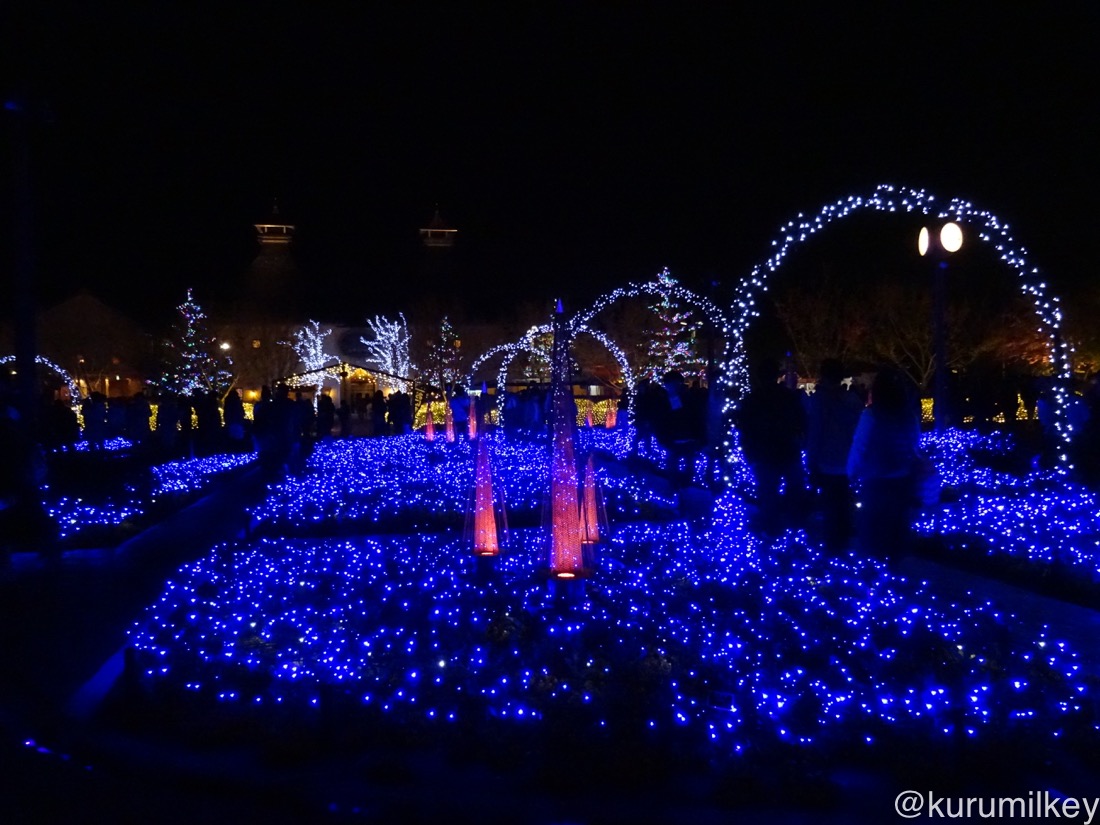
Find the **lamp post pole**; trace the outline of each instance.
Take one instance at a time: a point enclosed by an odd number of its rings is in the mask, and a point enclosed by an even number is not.
[[[933,350],[934,364],[933,411],[936,431],[941,434],[946,428],[949,420],[946,351],[946,276],[949,256],[962,248],[963,234],[959,225],[953,222],[947,222],[934,233],[926,227],[921,228],[918,238],[918,251],[922,257],[931,257],[935,262],[933,277]]]
[[[934,360],[935,364],[934,389],[934,420],[937,433],[942,433],[946,428],[949,415],[946,360],[945,277],[947,266],[947,260],[939,260],[934,268],[933,287]]]

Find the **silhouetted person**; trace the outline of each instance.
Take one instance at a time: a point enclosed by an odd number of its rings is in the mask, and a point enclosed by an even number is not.
[[[387,434],[387,402],[383,392],[379,389],[374,392],[371,401],[372,434],[376,436],[383,436]]]
[[[78,418],[72,406],[63,399],[43,398],[43,405],[39,413],[39,426],[42,434],[40,439],[43,446],[50,450],[60,447],[71,447],[79,440],[80,430]]]
[[[742,401],[736,413],[736,422],[745,458],[753,472],[760,527],[769,536],[779,535],[786,524],[791,524],[800,516],[805,483],[802,468],[802,448],[806,424],[806,414],[798,392],[778,382],[781,373],[777,360],[763,359],[755,364],[750,376],[750,391]]]
[[[178,443],[182,454],[187,457],[194,457],[194,424],[192,415],[193,409],[193,399],[188,393],[181,393],[178,397],[178,412],[179,432]]]
[[[387,404],[388,418],[391,428],[391,432],[396,435],[401,435],[412,431],[412,409],[410,396],[401,390],[397,390],[391,394]]]
[[[456,436],[468,436],[468,423],[470,412],[470,400],[464,387],[458,385],[449,401],[454,429]]]
[[[332,435],[332,431],[335,425],[336,413],[336,408],[331,396],[322,393],[317,399],[316,433],[319,440],[329,439]]]
[[[857,533],[861,551],[881,558],[904,552],[908,549],[913,491],[913,469],[918,453],[920,426],[918,409],[905,376],[896,369],[885,367],[877,372],[871,386],[868,405],[860,415],[847,464],[848,477],[857,489],[860,508],[857,517]]]
[[[346,398],[342,398],[339,406],[337,410],[337,417],[339,421],[341,438],[347,438],[351,436],[352,407]]]
[[[246,441],[246,419],[244,405],[239,391],[235,387],[226,395],[223,405],[224,430],[228,447],[232,451],[243,451]]]
[[[204,455],[210,455],[214,453],[222,441],[222,423],[217,394],[212,390],[196,393],[194,401],[197,428],[196,437],[196,447],[199,454]]]
[[[290,453],[288,467],[291,472],[300,474],[305,470],[308,459],[312,452],[314,445],[316,429],[316,416],[312,400],[305,398],[302,390],[296,390],[294,399],[292,415],[293,423],[291,435]]]
[[[666,474],[675,485],[689,484],[693,476],[692,457],[695,445],[687,401],[687,392],[682,373],[672,370],[663,375],[660,389],[664,392],[665,400],[654,405],[659,416],[656,422],[656,433],[658,442],[667,452]]]
[[[842,383],[844,372],[843,364],[837,359],[827,359],[822,362],[814,393],[809,397],[806,446],[811,485],[818,491],[818,502],[822,518],[822,537],[825,548],[833,554],[844,549],[851,536],[853,503],[847,469],[848,458],[855,430],[864,406],[862,399],[855,392],[849,392]]]
[[[93,447],[102,447],[108,437],[107,399],[101,392],[93,392],[84,399],[81,405],[84,428],[84,438]]]
[[[0,515],[0,547],[8,550],[33,551],[54,557],[56,529],[46,511],[41,498],[41,488],[46,479],[46,464],[44,455],[14,404],[6,399],[0,399]]]
[[[151,406],[144,392],[139,391],[131,397],[126,408],[127,417],[126,428],[128,438],[138,447],[146,446],[151,434],[150,423],[152,412]]]

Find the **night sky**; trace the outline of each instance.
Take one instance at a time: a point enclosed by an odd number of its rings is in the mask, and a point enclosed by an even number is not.
[[[170,314],[190,285],[200,303],[233,300],[257,248],[252,224],[267,219],[273,199],[296,228],[302,304],[315,317],[349,321],[408,308],[429,292],[463,305],[470,314],[498,315],[517,302],[562,296],[577,306],[628,280],[646,280],[665,265],[690,287],[715,289],[719,299],[765,257],[778,228],[797,214],[886,182],[964,198],[1001,216],[1060,290],[1091,277],[1100,93],[1097,7],[1086,3],[803,3],[721,4],[522,3],[490,14],[487,4],[324,3],[112,4],[7,3],[3,24],[10,100],[23,100],[35,116],[32,142],[37,295],[45,306],[83,287],[134,316]],[[460,234],[448,277],[424,276],[418,234],[437,207]],[[4,305],[10,306],[13,200],[4,201]],[[12,112],[5,111],[3,149],[12,158]],[[4,162],[5,193],[13,164]]]

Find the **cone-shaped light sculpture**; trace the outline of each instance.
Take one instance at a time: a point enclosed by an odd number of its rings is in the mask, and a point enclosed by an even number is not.
[[[504,514],[498,519],[497,506],[498,502],[494,492],[491,464],[489,451],[490,439],[482,437],[478,443],[475,466],[473,498],[471,510],[468,519],[468,529],[474,555],[487,557],[499,555],[501,548],[501,528]]]
[[[559,301],[554,321],[554,337],[551,354],[551,406],[552,430],[550,479],[549,522],[549,573],[560,580],[577,578],[588,574],[584,564],[579,504],[577,468],[574,452],[573,431],[576,424],[576,412],[573,400],[570,374],[568,330]]]
[[[581,510],[582,539],[585,544],[597,544],[604,538],[604,528],[605,520],[599,498],[596,484],[594,460],[590,454],[586,463],[580,504]]]

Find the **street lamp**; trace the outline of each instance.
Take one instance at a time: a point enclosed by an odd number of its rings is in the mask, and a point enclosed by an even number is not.
[[[957,223],[947,222],[935,232],[927,227],[922,227],[918,236],[918,251],[922,257],[929,257],[936,261],[933,283],[933,315],[935,371],[934,376],[934,403],[933,410],[936,432],[942,432],[946,427],[948,415],[945,327],[945,275],[948,265],[948,257],[963,247],[963,231]]]

